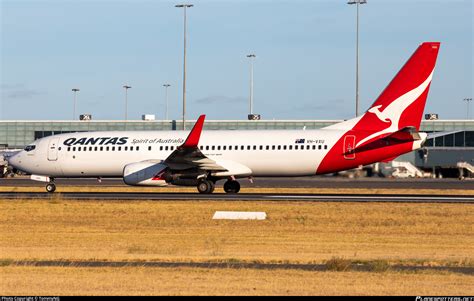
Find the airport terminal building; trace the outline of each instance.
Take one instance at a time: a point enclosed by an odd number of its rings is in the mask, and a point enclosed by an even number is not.
[[[177,130],[182,129],[182,120],[130,120],[126,121],[96,120],[66,120],[62,121],[50,120],[23,121],[15,120],[0,121],[0,146],[4,149],[17,149],[22,148],[39,138],[62,133],[97,131],[154,131]],[[448,132],[447,134],[427,141],[424,149],[404,155],[401,159],[410,162],[419,168],[427,170],[444,169],[457,169],[458,162],[465,162],[474,166],[474,120],[441,120],[422,120],[420,131],[428,132]],[[206,120],[204,130],[265,130],[286,129],[290,130],[303,129],[311,130],[317,129],[337,123],[342,120]],[[191,129],[195,121],[191,120],[186,122],[186,129]]]

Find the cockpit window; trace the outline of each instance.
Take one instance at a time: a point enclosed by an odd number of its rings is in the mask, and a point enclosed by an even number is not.
[[[29,145],[25,147],[24,150],[28,152],[33,150],[37,147],[34,145]]]

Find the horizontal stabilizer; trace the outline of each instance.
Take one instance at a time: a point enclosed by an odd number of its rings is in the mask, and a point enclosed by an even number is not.
[[[465,131],[463,130],[456,130],[458,131],[442,132],[436,132],[428,133],[427,139],[431,139],[443,136],[454,134]]]
[[[395,132],[381,135],[376,139],[371,141],[372,142],[367,142],[357,146],[353,151],[357,152],[358,151],[365,151],[370,149],[379,148],[382,141],[384,146],[388,143],[395,144],[409,142],[419,141],[424,139],[420,134],[415,127],[411,126],[407,126]]]
[[[408,126],[386,136],[385,139],[391,139],[396,140],[402,142],[407,142],[412,141],[421,140],[421,137],[415,127],[409,126]]]

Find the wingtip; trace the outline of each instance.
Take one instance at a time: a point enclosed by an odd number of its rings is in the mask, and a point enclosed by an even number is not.
[[[203,115],[200,115],[194,126],[188,136],[184,144],[182,145],[185,147],[196,147],[199,142],[201,133],[202,131],[205,118],[206,114],[201,114]]]
[[[427,42],[429,41],[421,43],[421,46],[425,45],[437,48],[439,48],[439,47],[441,43],[442,42],[436,41]]]

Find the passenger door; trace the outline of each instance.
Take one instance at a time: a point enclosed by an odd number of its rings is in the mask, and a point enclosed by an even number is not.
[[[58,158],[58,147],[60,137],[56,138],[51,138],[49,142],[47,156],[49,161],[56,161]]]
[[[346,135],[344,139],[344,148],[343,150],[344,158],[348,160],[352,160],[355,159],[355,150],[354,152],[355,146],[355,136],[353,135]]]

